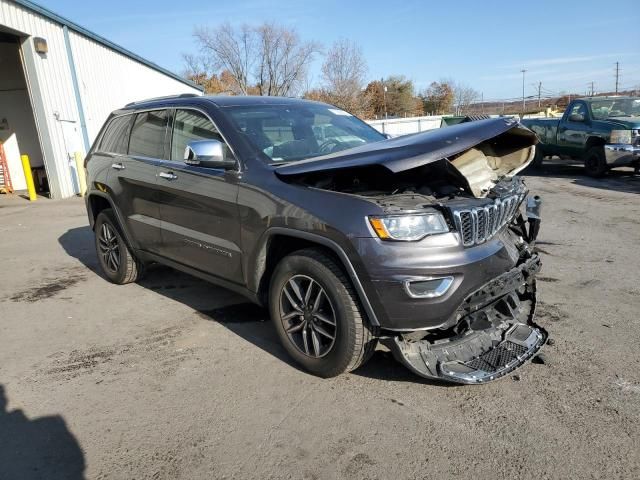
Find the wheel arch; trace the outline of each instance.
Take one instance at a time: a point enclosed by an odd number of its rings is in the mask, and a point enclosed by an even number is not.
[[[267,297],[270,279],[279,261],[287,255],[301,249],[308,248],[318,248],[333,257],[349,278],[357,294],[371,325],[376,327],[380,325],[378,318],[371,304],[355,269],[351,261],[342,247],[334,241],[328,238],[312,233],[280,227],[272,227],[266,231],[258,248],[254,260],[251,264],[255,266],[252,277],[248,278],[250,290],[254,290],[264,304]]]
[[[585,143],[584,151],[585,153],[589,151],[592,147],[600,146],[604,146],[606,144],[606,140],[604,138],[597,136],[591,136],[589,137],[588,137]]]
[[[106,209],[110,209],[114,212],[116,219],[128,245],[135,248],[136,243],[132,242],[132,238],[127,229],[121,213],[112,200],[108,195],[98,192],[92,192],[87,195],[86,202],[90,225],[90,228],[93,230],[95,226],[95,222],[100,212]]]

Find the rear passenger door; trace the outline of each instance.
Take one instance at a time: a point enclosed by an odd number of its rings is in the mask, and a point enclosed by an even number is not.
[[[159,195],[156,189],[158,167],[164,159],[168,158],[168,131],[169,111],[164,109],[141,112],[131,115],[127,154],[113,157],[109,182],[113,196],[136,248],[156,253],[160,251],[161,240],[159,206]]]
[[[243,284],[243,278],[241,266],[240,227],[237,203],[238,187],[238,177],[236,173],[220,169],[189,165],[183,161],[185,148],[189,142],[212,139],[225,143],[229,157],[234,155],[207,114],[197,109],[177,108],[173,114],[170,160],[162,163],[159,173],[158,186],[161,195],[160,206],[160,217],[162,221],[162,255],[169,259],[234,283]]]

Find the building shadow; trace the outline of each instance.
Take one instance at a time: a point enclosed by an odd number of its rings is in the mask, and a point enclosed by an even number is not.
[[[8,402],[4,388],[0,384],[0,478],[4,480],[70,480],[85,479],[85,461],[83,452],[77,440],[67,427],[63,417],[56,415],[29,419],[22,410],[7,411]]]
[[[527,167],[521,174],[526,177],[550,177],[567,179],[571,184],[592,188],[627,193],[640,194],[640,175],[634,173],[633,167],[623,167],[610,170],[603,178],[593,178],[586,175],[583,163],[575,160],[564,160],[557,158],[546,159],[542,166],[538,168]]]
[[[300,371],[304,371],[291,358],[282,346],[270,319],[268,310],[249,302],[243,297],[192,276],[165,266],[156,265],[149,268],[145,277],[136,283],[141,286],[187,306],[203,319],[218,323],[233,333],[281,361]],[[413,374],[395,360],[389,352],[382,350],[375,353],[368,363],[351,373],[375,379],[451,386],[447,383],[429,381]],[[94,245],[93,234],[89,226],[85,226],[69,230],[59,237],[58,241],[68,255],[78,260],[88,268],[102,276],[99,268]]]

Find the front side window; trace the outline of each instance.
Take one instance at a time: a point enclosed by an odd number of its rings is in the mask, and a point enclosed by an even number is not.
[[[130,134],[129,151],[130,155],[140,156],[159,159],[165,159],[166,130],[168,123],[168,112],[165,110],[157,110],[137,114]]]
[[[224,108],[238,132],[243,135],[261,156],[271,163],[292,162],[332,153],[385,139],[383,135],[356,117],[339,109],[320,104],[270,105],[230,106]]]
[[[182,110],[178,109],[175,114],[172,144],[171,160],[178,161],[183,161],[186,147],[191,141],[213,140],[217,140],[224,143],[223,139],[216,128],[206,115],[200,112],[193,110]],[[232,154],[227,149],[227,156]]]
[[[126,154],[129,137],[129,131],[131,123],[131,115],[125,115],[112,119],[106,129],[100,144],[99,150],[103,152],[119,154]]]

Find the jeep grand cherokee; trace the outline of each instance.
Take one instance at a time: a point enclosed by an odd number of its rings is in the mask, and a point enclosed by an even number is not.
[[[158,262],[229,288],[268,308],[283,347],[304,369],[326,378],[352,370],[365,363],[381,340],[401,363],[420,376],[462,383],[479,383],[503,376],[528,360],[544,344],[547,334],[533,323],[536,295],[535,276],[541,265],[533,246],[539,226],[539,198],[527,198],[527,187],[517,175],[534,157],[536,136],[513,119],[496,118],[390,139],[346,112],[329,105],[297,99],[258,97],[205,97],[185,95],[133,103],[111,114],[86,158],[89,185],[86,203],[101,268],[110,281],[121,285],[139,279],[148,263]]]

